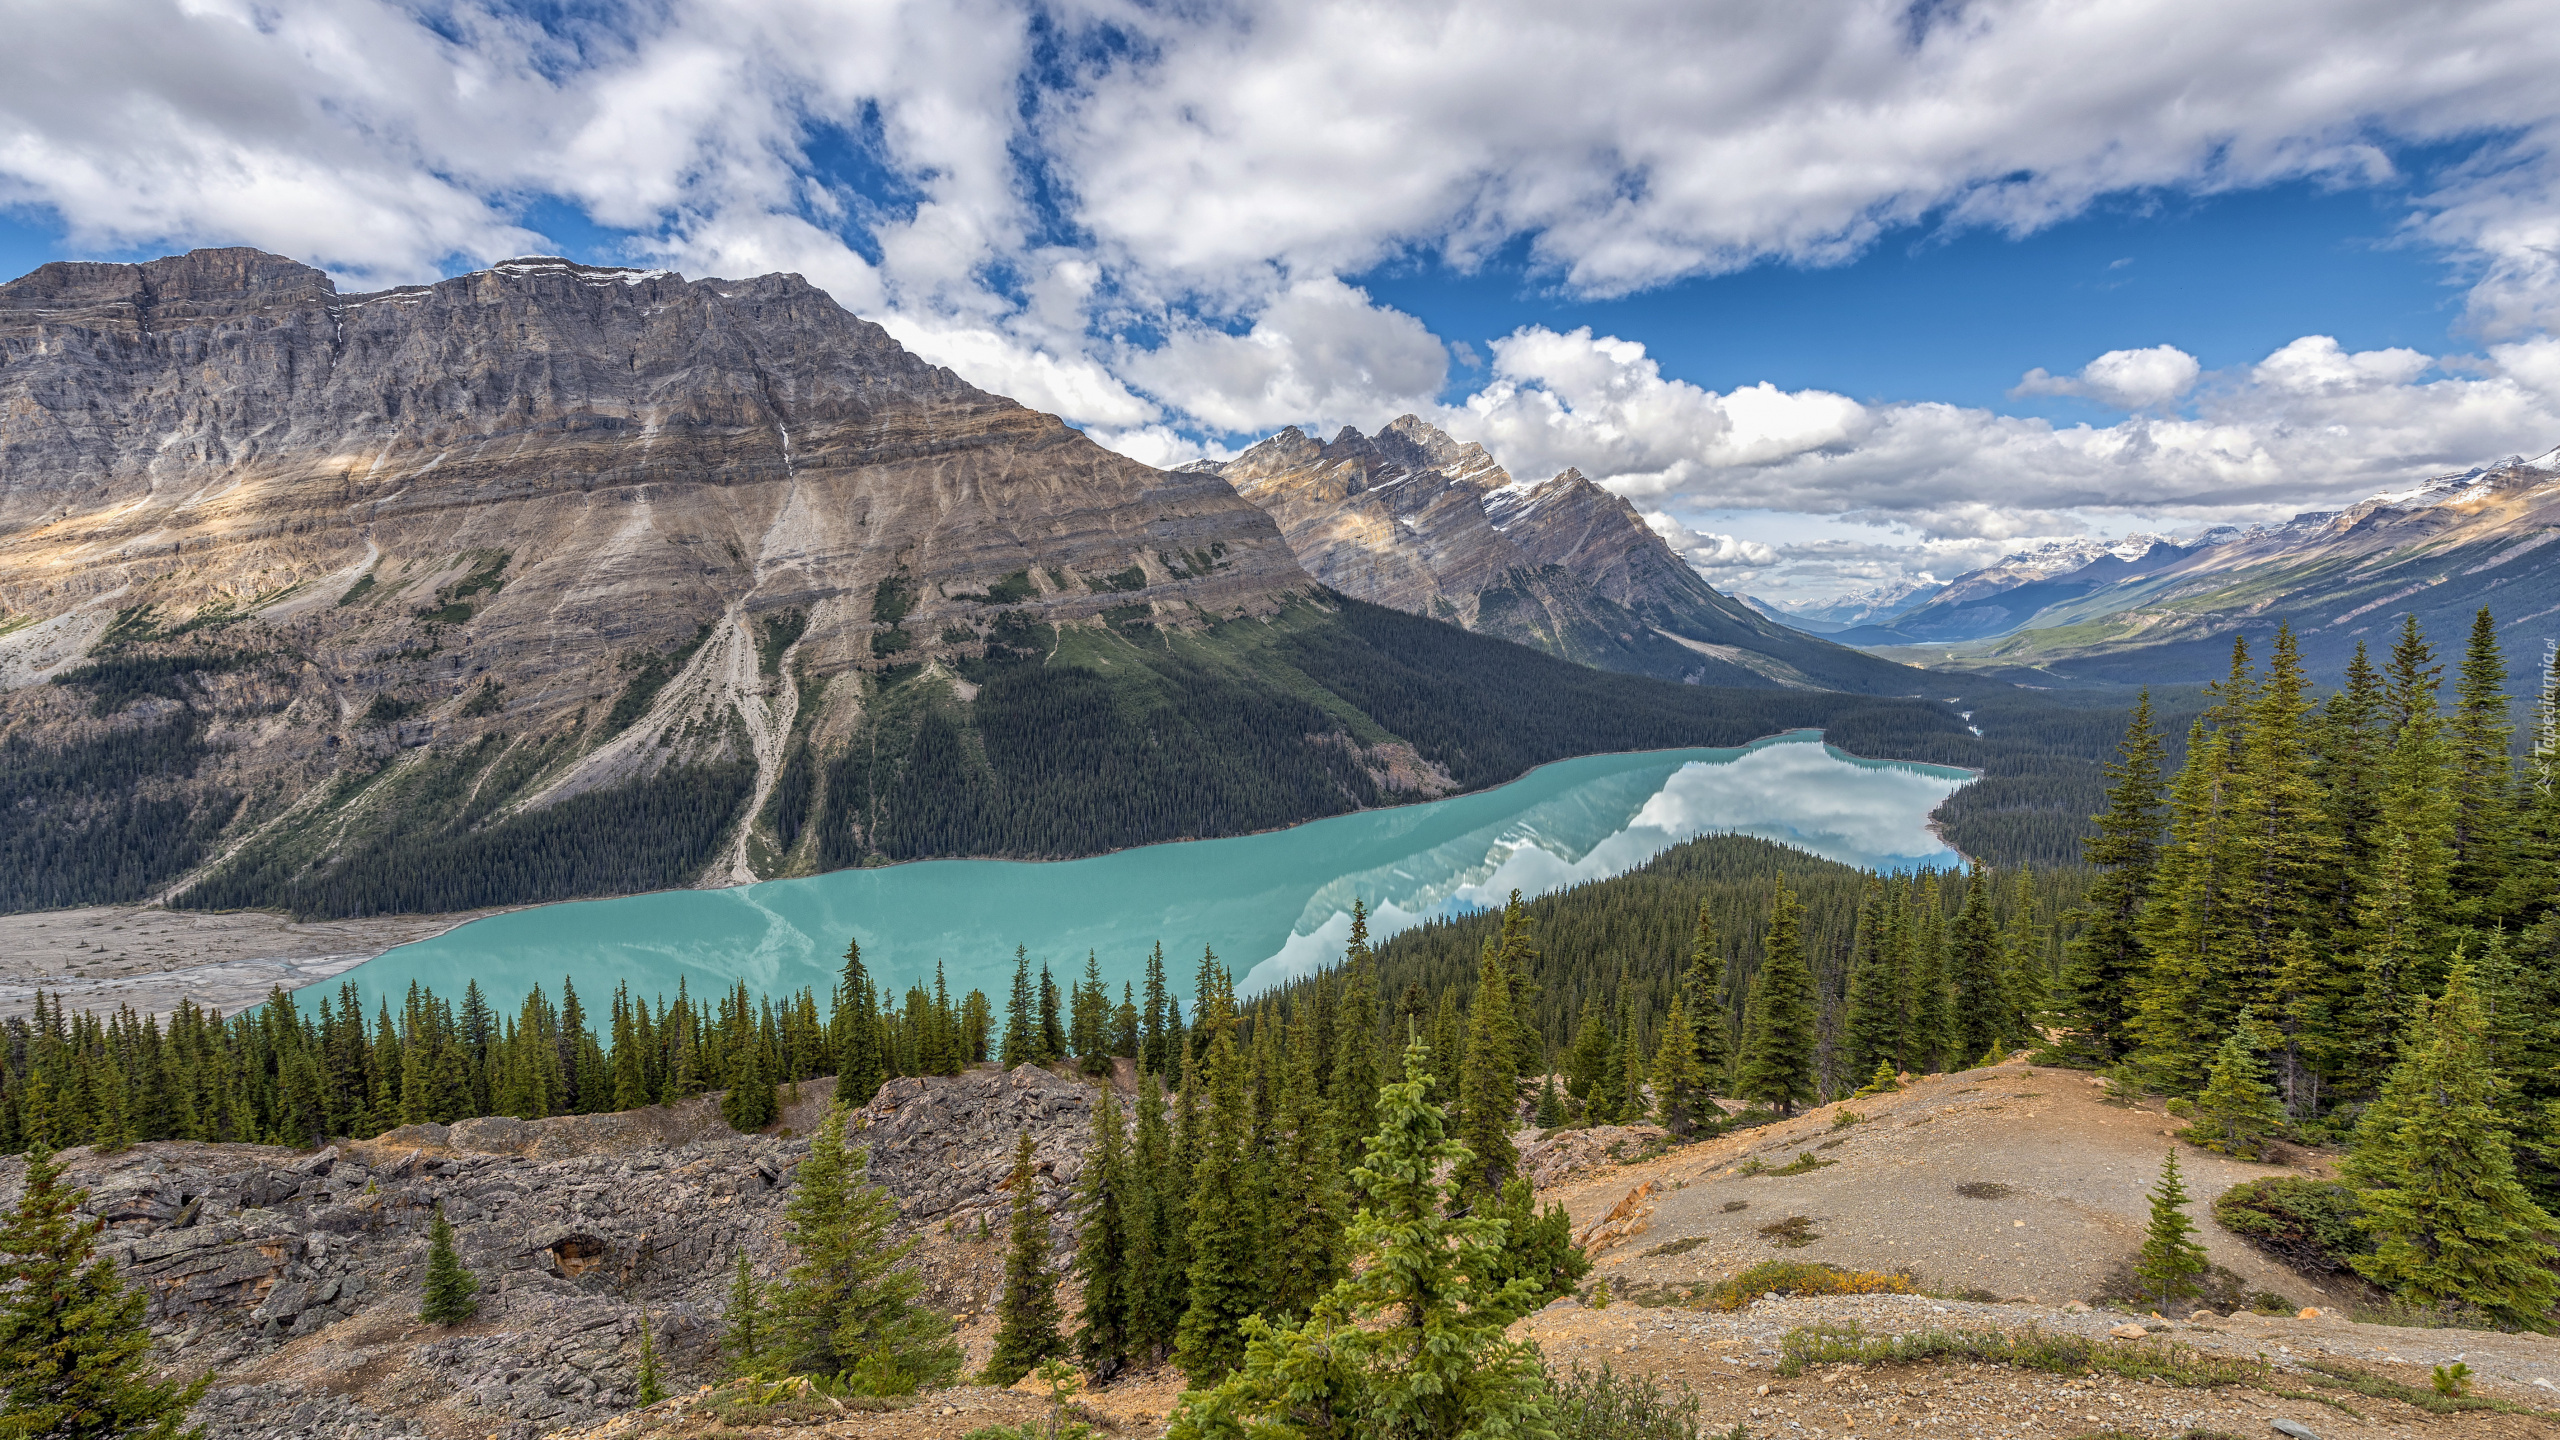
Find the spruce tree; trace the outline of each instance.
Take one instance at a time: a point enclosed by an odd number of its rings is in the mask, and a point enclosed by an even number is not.
[[[2560,1255],[2543,1238],[2559,1228],[2516,1179],[2508,1136],[2498,1123],[2493,1104],[2498,1083],[2486,1048],[2489,1026],[2468,964],[2455,968],[2440,999],[2420,1002],[2399,1064],[2359,1125],[2344,1173],[2361,1191],[2363,1214],[2357,1224],[2376,1240],[2374,1252],[2352,1259],[2358,1272],[2403,1299],[2424,1306],[2464,1304],[2516,1328],[2548,1330],[2560,1285],[2551,1268]]]
[[[898,1211],[884,1191],[861,1183],[866,1153],[844,1145],[849,1110],[840,1102],[833,1105],[797,1171],[785,1212],[786,1235],[800,1258],[770,1299],[774,1355],[793,1374],[846,1374],[857,1387],[874,1394],[908,1393],[920,1386],[942,1383],[958,1372],[962,1360],[947,1318],[922,1305],[923,1281],[903,1263],[919,1242],[890,1240]]]
[[[1132,1356],[1149,1361],[1169,1352],[1188,1298],[1183,1232],[1187,1224],[1186,1187],[1177,1183],[1175,1156],[1165,1120],[1165,1099],[1153,1072],[1141,1076],[1135,1135],[1130,1155],[1131,1195],[1127,1222],[1129,1235],[1128,1342]]]
[[[95,1254],[102,1221],[79,1221],[75,1212],[88,1195],[61,1187],[62,1169],[43,1147],[28,1152],[19,1203],[0,1230],[0,1435],[15,1437],[119,1437],[178,1440],[187,1413],[210,1383],[209,1375],[183,1385],[152,1380],[146,1292],[123,1281],[113,1260]]]
[[[1565,1057],[1566,1093],[1579,1101],[1593,1102],[1606,1078],[1612,1051],[1611,1036],[1600,1005],[1587,996],[1582,1007],[1582,1017]]]
[[[1638,1122],[1649,1112],[1645,1091],[1649,1079],[1642,1056],[1640,1028],[1634,1014],[1632,1000],[1621,1002],[1619,1043],[1611,1065],[1611,1091],[1615,1106],[1600,1118],[1608,1123],[1627,1124]]]
[[[2197,1280],[2211,1269],[2207,1252],[2193,1237],[2196,1229],[2184,1211],[2188,1198],[2173,1149],[2167,1153],[2158,1181],[2150,1195],[2150,1221],[2135,1269],[2147,1295],[2163,1301],[2192,1297],[2202,1292]]]
[[[860,957],[859,941],[849,941],[839,989],[839,1008],[834,1019],[838,1079],[836,1097],[852,1108],[862,1108],[876,1095],[887,1074],[882,1061],[874,986]]]
[[[1556,1087],[1554,1073],[1550,1072],[1543,1076],[1533,1116],[1533,1123],[1541,1130],[1551,1130],[1563,1125],[1567,1117],[1564,1105]]]
[[[2284,1132],[2287,1119],[2272,1090],[2261,1079],[2251,1015],[2246,1010],[2218,1051],[2206,1085],[2196,1101],[2194,1119],[2183,1137],[2202,1148],[2246,1159],[2260,1158],[2268,1141]]]
[[[1365,905],[1355,898],[1343,967],[1347,977],[1337,1018],[1332,1077],[1329,1088],[1339,1173],[1346,1174],[1358,1163],[1360,1148],[1374,1127],[1377,1096],[1383,1080],[1378,1051],[1379,1011],[1374,957],[1368,943]]]
[[[1904,968],[1908,993],[1904,1006],[1908,1026],[1902,1047],[1905,1067],[1922,1074],[1935,1073],[1968,1057],[1949,1055],[1947,950],[1939,877],[1930,871],[1907,892],[1904,923],[1908,959]]]
[[[1369,1143],[1359,1189],[1371,1199],[1351,1224],[1356,1263],[1303,1322],[1275,1327],[1257,1315],[1242,1322],[1235,1339],[1243,1367],[1208,1390],[1187,1395],[1170,1428],[1172,1440],[1219,1440],[1245,1434],[1317,1436],[1526,1437],[1552,1433],[1552,1402],[1534,1344],[1510,1340],[1505,1332],[1543,1293],[1536,1281],[1521,1275],[1494,1289],[1485,1281],[1503,1268],[1504,1221],[1487,1216],[1451,1220],[1457,1201],[1455,1177],[1472,1169],[1472,1157],[1445,1133],[1443,1112],[1430,1105],[1420,1046],[1407,1047],[1407,1081],[1383,1087],[1380,1131]]]
[[[727,1304],[727,1329],[721,1346],[733,1373],[746,1373],[755,1369],[762,1357],[768,1337],[761,1288],[755,1280],[745,1248],[742,1244],[736,1248],[733,1276]]]
[[[1033,992],[1026,947],[1018,944],[1015,967],[1006,1013],[1006,1026],[999,1048],[999,1065],[1008,1071],[1022,1064],[1038,1062],[1040,1046],[1037,1025],[1037,1002]]]
[[[1251,1146],[1252,1120],[1242,1057],[1234,1042],[1232,1021],[1216,1028],[1207,1047],[1207,1099],[1190,1193],[1188,1299],[1176,1336],[1176,1361],[1196,1386],[1213,1383],[1243,1360],[1243,1322],[1264,1308],[1267,1214],[1260,1161]]]
[[[1729,1077],[1735,1047],[1729,1025],[1729,1012],[1724,996],[1726,980],[1722,950],[1712,920],[1709,902],[1700,900],[1686,965],[1676,992],[1692,1032],[1692,1049],[1710,1093]]]
[[[1900,1007],[1901,981],[1892,964],[1883,912],[1884,892],[1881,880],[1871,875],[1862,887],[1849,958],[1841,1041],[1843,1064],[1848,1073],[1860,1073],[1891,1062],[1897,1057],[1897,1046],[1902,1023]]]
[[[1977,863],[1971,870],[1962,907],[1956,917],[1950,949],[1953,962],[1950,1037],[1956,1056],[1981,1056],[1993,1051],[2017,1028],[2010,1009],[2004,974],[2004,951],[1994,917],[1990,883],[1986,870]]]
[[[640,1316],[640,1353],[635,1385],[637,1403],[644,1408],[666,1399],[667,1393],[661,1378],[653,1338],[654,1325],[644,1307]]]
[[[1316,1084],[1318,1069],[1317,1038],[1314,1025],[1303,1022],[1290,1026],[1289,1059],[1277,1133],[1273,1136],[1270,1159],[1278,1174],[1270,1188],[1271,1314],[1293,1317],[1303,1314],[1341,1275],[1348,1207],[1339,1164],[1338,1135]]]
[[[1118,1106],[1112,1086],[1102,1085],[1095,1109],[1094,1128],[1078,1187],[1082,1218],[1073,1270],[1081,1290],[1078,1329],[1073,1341],[1076,1353],[1097,1384],[1106,1384],[1130,1359],[1131,1316],[1136,1307],[1131,1264],[1131,1182]]]
[[[1766,1105],[1784,1115],[1816,1100],[1816,994],[1802,948],[1799,907],[1782,878],[1776,882],[1763,962],[1754,981],[1756,1015],[1744,1049],[1736,1092],[1740,1099]]]
[[[1495,1192],[1517,1165],[1517,1152],[1511,1138],[1517,1107],[1517,1053],[1509,993],[1509,977],[1497,944],[1489,941],[1480,954],[1478,983],[1471,1012],[1459,1110],[1460,1138],[1474,1158],[1471,1171],[1461,1178],[1461,1188],[1470,1195]]]
[[[2211,1019],[2223,974],[2232,967],[2230,949],[2241,928],[2233,915],[2235,848],[2231,841],[2235,728],[2208,733],[2200,719],[2191,731],[2187,759],[2171,789],[2170,838],[2162,853],[2153,901],[2139,923],[2151,965],[2138,976],[2132,1030],[2138,1042],[2138,1062],[2153,1082],[2174,1093],[2192,1096],[2200,1087],[2218,1036],[2228,1028]]]
[[[1867,1082],[1854,1093],[1852,1098],[1865,1098],[1873,1095],[1899,1092],[1901,1088],[1898,1075],[1888,1062],[1880,1060]]]
[[[456,1249],[455,1235],[439,1204],[432,1211],[429,1246],[420,1318],[429,1323],[448,1326],[462,1324],[477,1315],[480,1280],[462,1264]]]
[[[2510,865],[2513,836],[2509,748],[2514,731],[2506,685],[2508,677],[2491,611],[2484,606],[2477,612],[2456,682],[2455,704],[2447,727],[2452,763],[2448,798],[2452,821],[2450,882],[2458,919],[2475,923],[2491,918],[2498,884]]]
[[[1051,1243],[1048,1217],[1038,1202],[1033,1146],[1027,1130],[1019,1133],[1014,1164],[1006,1185],[1013,1191],[1010,1243],[998,1312],[999,1325],[981,1383],[999,1386],[1011,1385],[1044,1359],[1067,1351],[1059,1332],[1060,1310],[1056,1293],[1057,1277],[1049,1265]]]
[[[761,1044],[750,1038],[741,1050],[738,1071],[723,1094],[720,1108],[724,1121],[734,1130],[742,1134],[753,1134],[773,1123],[780,1110],[779,1096]]]
[[[1675,998],[1664,1023],[1661,1040],[1649,1076],[1654,1089],[1656,1120],[1675,1137],[1686,1140],[1714,1122],[1715,1110],[1706,1093],[1706,1075],[1699,1065],[1694,1046],[1694,1029],[1689,1025],[1682,998]]]

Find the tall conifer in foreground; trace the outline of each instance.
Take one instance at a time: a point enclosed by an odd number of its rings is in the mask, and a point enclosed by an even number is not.
[[[95,1256],[95,1242],[104,1222],[79,1220],[75,1212],[87,1193],[61,1188],[62,1169],[43,1148],[28,1153],[20,1202],[0,1231],[0,1436],[116,1440],[126,1437],[178,1440],[186,1414],[210,1383],[210,1374],[187,1384],[156,1382],[151,1377],[146,1292],[126,1285],[112,1260]]]
[[[1884,912],[1884,890],[1880,878],[1869,876],[1862,888],[1849,959],[1842,1036],[1842,1062],[1845,1074],[1863,1074],[1896,1060],[1902,1023],[1900,1007],[1901,980],[1892,964]]]
[[[1995,1051],[2018,1027],[2011,1011],[2004,971],[2005,952],[1994,917],[1990,883],[1987,872],[1978,863],[1971,868],[1963,903],[1954,924],[1951,940],[1953,1002],[1950,1023],[1951,1064],[1968,1064]]]
[[[1209,1042],[1207,1072],[1208,1103],[1202,1118],[1198,1160],[1190,1197],[1188,1299],[1176,1336],[1177,1362],[1195,1385],[1213,1383],[1242,1360],[1242,1323],[1262,1309],[1266,1298],[1264,1278],[1267,1215],[1259,1160],[1251,1148],[1252,1119],[1244,1079],[1244,1063],[1228,1024],[1219,1027]]]
[[[1101,1086],[1078,1196],[1082,1213],[1078,1249],[1072,1265],[1081,1290],[1078,1329],[1073,1341],[1077,1355],[1098,1384],[1108,1382],[1130,1359],[1131,1315],[1137,1305],[1132,1290],[1131,1241],[1132,1185],[1118,1105],[1112,1085]]]
[[[1703,1118],[1714,1115],[1713,1102],[1706,1097],[1706,1078],[1694,1052],[1694,1031],[1688,1022],[1683,999],[1675,997],[1663,1028],[1661,1041],[1649,1077],[1654,1088],[1656,1120],[1674,1136],[1685,1140],[1699,1132]]]
[[[2468,964],[2455,968],[2440,999],[2419,1001],[2400,1063],[2360,1125],[2343,1173],[2360,1188],[2364,1214],[2358,1223],[2377,1243],[2374,1251],[2351,1262],[2368,1279],[2418,1305],[2464,1304],[2515,1327],[2548,1331],[2560,1284],[2551,1267],[2560,1256],[2543,1238],[2559,1228],[2516,1179],[2510,1144],[2492,1109],[2497,1081],[2485,1045],[2489,1028]]]
[[[951,1338],[950,1320],[922,1305],[923,1281],[903,1264],[919,1241],[890,1239],[897,1208],[882,1189],[861,1183],[866,1154],[844,1144],[848,1107],[834,1103],[796,1172],[785,1212],[786,1236],[800,1257],[770,1299],[774,1356],[793,1373],[848,1376],[859,1390],[875,1394],[909,1393],[920,1386],[943,1383],[958,1372],[962,1356]]]
[[[753,1370],[761,1359],[768,1336],[760,1285],[756,1283],[744,1245],[736,1248],[732,1281],[725,1317],[727,1326],[721,1347],[732,1371],[741,1373]]]
[[[984,1384],[1010,1386],[1045,1358],[1065,1353],[1066,1347],[1059,1333],[1060,1312],[1056,1292],[1057,1277],[1049,1265],[1050,1229],[1047,1215],[1038,1202],[1032,1142],[1027,1131],[1019,1132],[1014,1165],[1006,1185],[1013,1190],[1010,1244],[993,1350],[982,1378]]]
[[[1459,1108],[1460,1138],[1474,1158],[1467,1174],[1461,1177],[1461,1189],[1470,1195],[1495,1192],[1516,1167],[1517,1153],[1511,1137],[1517,1110],[1517,1053],[1509,992],[1509,978],[1496,942],[1488,941],[1480,955],[1479,976],[1471,1013]]]
[[[1537,1303],[1541,1288],[1525,1276],[1494,1290],[1475,1279],[1500,1270],[1505,1224],[1490,1218],[1448,1219],[1458,1199],[1454,1176],[1468,1172],[1473,1158],[1445,1133],[1445,1116],[1429,1103],[1421,1047],[1407,1047],[1406,1081],[1383,1088],[1380,1127],[1358,1179],[1369,1202],[1351,1224],[1356,1264],[1303,1322],[1275,1327],[1257,1315],[1241,1325],[1242,1369],[1214,1387],[1186,1394],[1169,1430],[1173,1440],[1228,1440],[1232,1437],[1481,1437],[1486,1440],[1552,1436],[1552,1403],[1534,1344],[1506,1338],[1508,1324]]]
[[[1729,1083],[1735,1047],[1725,995],[1724,959],[1707,900],[1700,900],[1686,967],[1682,973],[1676,995],[1692,1032],[1692,1049],[1703,1077],[1701,1083],[1711,1092]]]
[[[1740,1099],[1767,1105],[1784,1115],[1817,1099],[1818,1083],[1815,1064],[1817,998],[1803,952],[1799,908],[1782,878],[1776,882],[1764,961],[1753,983],[1755,1014],[1746,1040],[1736,1092]]]

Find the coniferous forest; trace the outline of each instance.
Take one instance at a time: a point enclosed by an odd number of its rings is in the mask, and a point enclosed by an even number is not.
[[[1518,1260],[1542,1293],[1572,1281],[1559,1221],[1536,1215],[1515,1172],[1514,1132],[1532,1102],[1540,1125],[1655,1119],[1682,1136],[1777,1116],[1904,1074],[1959,1069],[2021,1049],[2171,1098],[2197,1144],[2251,1155],[2280,1140],[2340,1145],[2369,1246],[2355,1268],[2401,1299],[2541,1328],[2555,1299],[2548,1207],[2560,1197],[2560,669],[2547,679],[2519,756],[2496,631],[2485,611],[2457,657],[2440,657],[2412,622],[2379,662],[2362,653],[2322,691],[2285,633],[2257,657],[2243,642],[2187,727],[2178,762],[2147,698],[2121,733],[2085,866],[1867,875],[1748,838],[1697,840],[1628,875],[1408,932],[1372,950],[1360,921],[1340,966],[1243,1000],[1214,952],[1199,957],[1185,1008],[1161,952],[1115,994],[1095,962],[1063,978],[1019,955],[1009,994],[881,993],[854,950],[830,994],[582,998],[533,992],[513,1015],[421,991],[364,1015],[351,987],[302,1009],[284,995],[239,1015],[67,1015],[49,1003],[0,1031],[0,1149],[185,1137],[310,1145],[417,1121],[623,1109],[716,1090],[738,1128],[770,1123],[779,1086],[826,1073],[858,1105],[890,1075],[949,1074],[978,1061],[1105,1066],[1131,1058],[1143,1080],[1111,1204],[1124,1225],[1104,1362],[1171,1354],[1198,1380],[1239,1364],[1238,1324],[1266,1308],[1297,1315],[1341,1273],[1349,1180],[1405,1055],[1472,1158],[1456,1183],[1548,1238]]]

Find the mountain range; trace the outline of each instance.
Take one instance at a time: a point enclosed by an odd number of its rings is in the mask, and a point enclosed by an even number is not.
[[[2183,544],[2152,535],[2045,545],[1965,576],[1879,624],[1839,629],[1829,637],[1917,663],[2000,672],[2020,668],[2058,679],[2148,683],[2192,679],[2211,673],[2236,633],[2262,638],[2288,623],[2315,673],[2335,673],[2359,644],[2386,649],[2403,615],[2413,615],[2442,648],[2467,631],[2480,608],[2491,610],[2512,669],[2524,674],[2560,636],[2560,569],[2551,564],[2560,535],[2560,450],[2451,472],[2332,511],[2306,512],[2280,524],[2217,528]]]
[[[1058,856],[1259,828],[1492,783],[1567,753],[1737,742],[1857,710],[1879,748],[1969,744],[1943,708],[1802,687],[1909,693],[1915,671],[1780,627],[1707,588],[1616,498],[1572,473],[1529,487],[1417,421],[1321,445],[1288,431],[1214,472],[1154,470],[917,357],[795,275],[728,281],[529,257],[432,284],[355,295],[286,257],[228,248],[134,264],[55,263],[0,289],[0,909],[137,899],[337,915],[426,911],[767,877],[934,855]]]
[[[1792,686],[1907,695],[1919,688],[1909,669],[1803,633],[1714,590],[1654,532],[1628,502],[1571,469],[1538,483],[1516,480],[1477,443],[1464,444],[1408,413],[1368,437],[1350,426],[1323,442],[1290,427],[1225,462],[1197,462],[1186,469],[1221,477],[1271,516],[1307,573],[1339,593],[1499,637],[1588,665],[1698,684]]]

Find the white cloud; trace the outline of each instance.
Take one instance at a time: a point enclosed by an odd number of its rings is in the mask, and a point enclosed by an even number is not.
[[[1120,349],[1117,368],[1132,381],[1214,430],[1231,433],[1269,431],[1290,424],[1373,426],[1384,413],[1426,407],[1447,378],[1448,352],[1417,318],[1372,303],[1366,293],[1330,277],[1296,282],[1261,308],[1241,335],[1194,321],[1178,322],[1159,346]]]
[[[2054,377],[2040,367],[2029,371],[2011,393],[2015,395],[2059,395],[2089,398],[2127,410],[2161,406],[2183,398],[2194,386],[2202,371],[2197,358],[2171,345],[2163,344],[2146,349],[2109,351],[2095,359],[2073,377]]]

